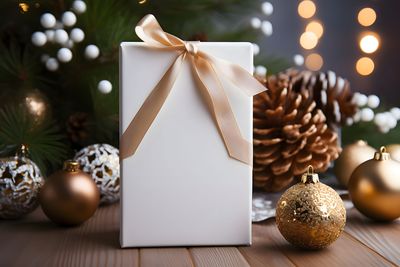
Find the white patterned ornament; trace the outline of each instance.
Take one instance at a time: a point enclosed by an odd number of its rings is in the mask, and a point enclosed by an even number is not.
[[[13,157],[0,159],[0,218],[7,219],[14,219],[19,218],[32,211],[37,207],[38,203],[37,199],[39,190],[44,185],[44,180],[38,167],[34,162],[27,158],[23,154]]]
[[[80,150],[75,156],[75,160],[78,161],[83,171],[91,175],[100,191],[101,198],[99,203],[106,204],[110,204],[119,200],[120,196],[119,194],[120,190],[120,177],[119,154],[119,150],[111,145],[105,144],[94,144]]]

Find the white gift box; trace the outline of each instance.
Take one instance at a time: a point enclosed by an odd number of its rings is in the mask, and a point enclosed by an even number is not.
[[[202,97],[191,72],[190,64],[186,61],[166,101],[133,156],[121,160],[121,224],[120,241],[122,247],[233,245],[250,245],[251,239],[252,167],[228,156],[226,148],[205,102]],[[177,56],[177,51],[150,48],[142,42],[123,42],[120,47],[120,131],[125,131],[142,104]],[[253,68],[253,58],[252,45],[248,43],[199,43],[199,50],[239,65],[251,73]],[[243,137],[252,143],[252,99],[226,80],[221,79]]]

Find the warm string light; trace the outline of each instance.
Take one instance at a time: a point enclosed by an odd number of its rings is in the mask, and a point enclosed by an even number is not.
[[[25,13],[29,11],[29,4],[25,3],[26,2],[22,2],[18,4],[19,9],[21,13]]]
[[[319,21],[312,18],[316,15],[317,8],[314,2],[310,0],[303,0],[298,5],[298,12],[299,16],[305,19],[312,19],[312,20],[307,23],[305,30],[301,35],[299,39],[299,42],[302,48],[306,50],[312,50],[316,48],[319,42],[319,39],[323,36],[324,30],[323,24]],[[309,70],[316,71],[320,70],[322,67],[324,62],[322,57],[320,54],[313,52],[306,56],[306,58],[300,55],[295,55],[294,60],[296,65],[301,65],[304,63]]]
[[[374,32],[363,32],[360,37],[359,44],[360,50],[364,53],[369,54],[373,54],[378,50],[380,43],[380,38],[378,34]],[[357,20],[361,26],[368,27],[374,24],[377,18],[376,12],[373,8],[367,7],[361,9],[358,13]],[[358,74],[365,76],[372,74],[375,68],[375,63],[371,57],[361,57],[356,63],[355,67]]]

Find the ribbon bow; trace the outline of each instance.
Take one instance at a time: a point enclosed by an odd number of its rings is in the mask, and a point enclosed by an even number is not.
[[[145,16],[134,29],[139,38],[151,47],[158,48],[168,48],[179,52],[178,56],[152,91],[146,99],[137,113],[121,137],[120,154],[122,158],[127,158],[134,154],[144,136],[159,112],[169,94],[178,75],[185,59],[189,59],[191,65],[193,70],[193,74],[200,90],[204,93],[207,104],[228,152],[231,157],[250,165],[252,161],[251,148],[252,144],[245,140],[242,136],[229,102],[218,76],[223,75],[249,96],[252,96],[266,90],[265,88],[244,69],[237,65],[217,59],[199,50],[195,42],[186,42],[166,32],[164,32],[154,16],[150,14]]]

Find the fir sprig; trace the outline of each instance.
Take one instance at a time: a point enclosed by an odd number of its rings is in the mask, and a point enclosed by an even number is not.
[[[43,173],[48,173],[60,167],[63,161],[69,157],[68,147],[65,143],[65,138],[60,132],[57,124],[51,121],[47,120],[40,122],[35,121],[33,117],[22,106],[9,106],[0,110],[0,156],[4,157],[14,155],[19,147],[23,144],[27,145],[31,159],[37,164]]]

